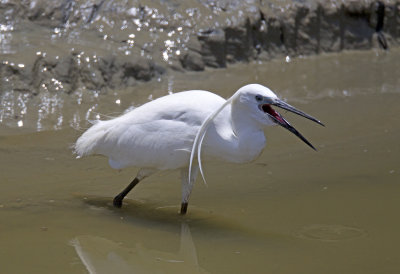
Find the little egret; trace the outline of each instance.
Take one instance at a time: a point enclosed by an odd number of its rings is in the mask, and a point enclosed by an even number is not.
[[[226,100],[219,96],[208,91],[198,90],[185,91],[165,96],[149,102],[119,117],[104,121],[96,121],[77,141],[75,145],[75,151],[78,156],[97,154],[108,156],[111,168],[120,169],[130,166],[141,168],[132,182],[119,194],[113,199],[113,205],[118,208],[122,206],[122,201],[132,188],[142,180],[159,170],[181,169],[182,191],[181,214],[186,214],[188,202],[198,170],[205,181],[201,163],[201,156],[237,163],[244,163],[249,162],[257,158],[265,147],[266,139],[263,131],[267,126],[280,125],[293,133],[314,150],[315,148],[271,106],[275,106],[289,111],[323,125],[320,121],[281,100],[268,88],[258,84],[250,84],[239,89],[233,96]],[[194,159],[197,154],[197,160]]]

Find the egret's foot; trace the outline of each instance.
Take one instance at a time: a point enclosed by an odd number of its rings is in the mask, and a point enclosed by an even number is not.
[[[182,203],[181,205],[181,209],[180,213],[181,215],[185,215],[187,211],[188,203],[186,202],[187,203]]]
[[[113,203],[114,207],[119,208],[123,207],[122,206],[122,202],[124,198],[124,196],[118,195],[113,199]]]

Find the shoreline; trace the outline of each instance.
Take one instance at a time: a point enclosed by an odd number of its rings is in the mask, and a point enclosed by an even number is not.
[[[65,1],[60,4],[53,1],[32,2],[30,6],[26,3],[0,3],[0,7],[7,15],[1,24],[3,41],[0,54],[1,92],[9,90],[36,95],[42,92],[63,92],[69,94],[81,87],[106,94],[110,89],[121,89],[161,77],[171,71],[203,71],[207,68],[226,68],[229,64],[250,62],[259,60],[263,62],[282,57],[306,56],[329,52],[339,52],[343,50],[366,50],[376,48],[389,48],[398,46],[400,39],[400,2],[396,1],[305,1],[301,3],[294,1],[245,1],[232,1],[228,3],[224,1],[190,1],[184,4],[157,4],[150,1],[143,5],[124,6],[124,1]]]

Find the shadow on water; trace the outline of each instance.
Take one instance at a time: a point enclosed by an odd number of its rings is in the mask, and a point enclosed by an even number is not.
[[[179,213],[180,206],[160,206],[148,201],[144,202],[129,199],[125,199],[122,208],[115,208],[112,204],[112,198],[89,195],[74,194],[74,196],[92,209],[99,210],[105,215],[109,217],[118,217],[133,226],[145,228],[159,229],[164,231],[177,232],[180,228],[182,224],[188,225],[197,232],[216,238],[222,235],[225,237],[244,237],[248,239],[254,238],[255,241],[261,236],[265,239],[277,239],[286,240],[293,239],[292,235],[288,235],[274,231],[256,230],[227,217],[216,213],[212,211],[205,210],[195,206],[191,206],[187,214],[182,216]]]

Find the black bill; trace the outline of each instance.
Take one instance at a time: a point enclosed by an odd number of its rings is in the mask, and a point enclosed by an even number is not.
[[[315,118],[299,110],[292,106],[281,100],[277,100],[271,104],[294,113],[306,118],[319,124],[323,126],[325,126],[324,124]]]
[[[287,121],[276,111],[270,106],[273,105],[289,111],[299,115],[317,123],[323,126],[325,125],[315,118],[303,112],[284,102],[278,99],[276,99],[268,104],[265,104],[260,107],[264,110],[265,114],[266,113],[279,125],[285,128],[294,134],[298,137],[309,146],[313,149],[316,150],[314,146]]]

